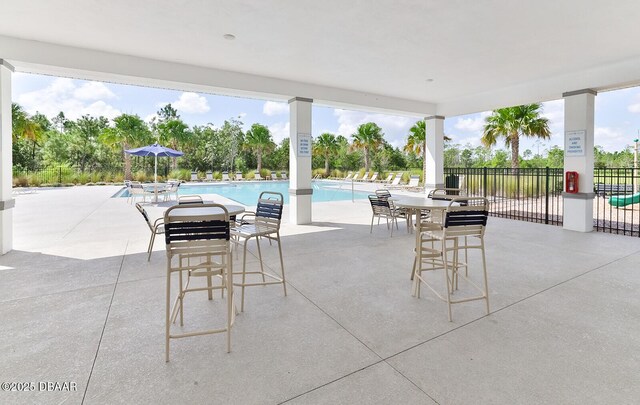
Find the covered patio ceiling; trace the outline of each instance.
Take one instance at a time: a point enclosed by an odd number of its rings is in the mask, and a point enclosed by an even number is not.
[[[634,0],[607,1],[543,0],[532,2],[489,0],[483,2],[419,0],[399,1],[258,1],[244,0],[178,1],[161,0],[133,2],[122,0],[103,1],[67,0],[63,5],[45,0],[28,0],[2,3],[0,18],[0,56],[22,71],[216,93],[285,100],[293,96],[310,97],[318,103],[405,114],[453,116],[510,105],[561,98],[563,92],[587,88],[602,90],[640,84],[640,54],[635,40],[640,36],[640,4]],[[234,34],[235,40],[224,39],[224,34]]]

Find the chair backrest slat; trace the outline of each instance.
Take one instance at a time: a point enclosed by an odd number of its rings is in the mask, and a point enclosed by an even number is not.
[[[229,222],[221,220],[212,220],[214,221],[191,222],[172,222],[165,224],[165,240],[167,244],[179,241],[210,240],[219,239],[229,240],[230,236],[229,228]]]

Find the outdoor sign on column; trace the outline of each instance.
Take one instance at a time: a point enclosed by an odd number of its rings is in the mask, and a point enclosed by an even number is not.
[[[297,156],[302,157],[311,157],[312,139],[311,134],[298,133],[297,136],[298,139]]]
[[[566,148],[565,153],[567,157],[578,157],[585,156],[585,146],[586,130],[576,130],[574,131],[566,131],[565,136],[565,142]]]

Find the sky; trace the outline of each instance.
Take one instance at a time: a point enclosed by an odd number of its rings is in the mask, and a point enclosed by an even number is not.
[[[123,113],[136,114],[147,121],[151,120],[159,108],[169,103],[177,110],[183,120],[190,126],[212,124],[217,128],[229,118],[239,118],[244,124],[245,131],[254,123],[266,124],[277,143],[289,136],[288,105],[280,102],[134,86],[23,73],[14,73],[12,83],[12,98],[30,113],[40,112],[51,118],[63,111],[67,118],[74,119],[86,114],[113,118]],[[595,144],[608,151],[617,151],[631,145],[638,136],[640,128],[640,86],[619,90],[599,93],[596,99],[595,126]],[[387,142],[396,147],[403,148],[411,126],[422,117],[394,116],[371,112],[316,106],[312,108],[312,135],[317,136],[325,132],[342,135],[349,139],[360,124],[372,121],[382,128]],[[483,112],[464,116],[446,117],[444,126],[445,134],[451,138],[453,144],[479,146],[484,120],[491,112]],[[543,116],[547,117],[552,134],[550,139],[542,141],[527,139],[521,140],[520,154],[527,150],[544,155],[547,150],[555,145],[563,148],[563,99],[543,103]],[[499,141],[497,148],[504,148],[504,144]]]

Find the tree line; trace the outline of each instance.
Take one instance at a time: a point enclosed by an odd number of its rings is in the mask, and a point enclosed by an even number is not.
[[[14,170],[34,170],[54,166],[70,166],[84,172],[121,168],[126,179],[132,178],[132,173],[152,168],[151,160],[129,156],[124,150],[156,142],[184,152],[184,157],[163,162],[172,170],[221,171],[289,170],[289,137],[276,144],[268,127],[256,122],[247,130],[243,131],[244,123],[237,118],[228,119],[218,128],[211,124],[189,126],[169,103],[159,109],[155,117],[148,123],[135,114],[122,114],[112,119],[85,115],[75,120],[67,119],[63,111],[51,119],[40,113],[31,115],[15,102],[12,106],[13,156]],[[449,137],[445,137],[444,167],[563,167],[563,149],[554,146],[543,155],[526,149],[521,155],[519,147],[521,137],[548,139],[550,135],[547,119],[542,117],[539,103],[495,110],[486,119],[480,139],[482,146],[461,145],[453,143]],[[364,123],[349,137],[327,133],[320,134],[313,141],[312,168],[324,175],[339,175],[348,170],[373,170],[381,172],[396,170],[423,169],[423,155],[426,136],[425,122],[420,120],[411,127],[401,148],[395,147],[385,140],[383,129],[373,122]],[[633,160],[633,153],[630,148],[617,152],[606,152],[597,146],[595,151],[596,167],[631,167]],[[509,149],[494,148],[501,138]]]

